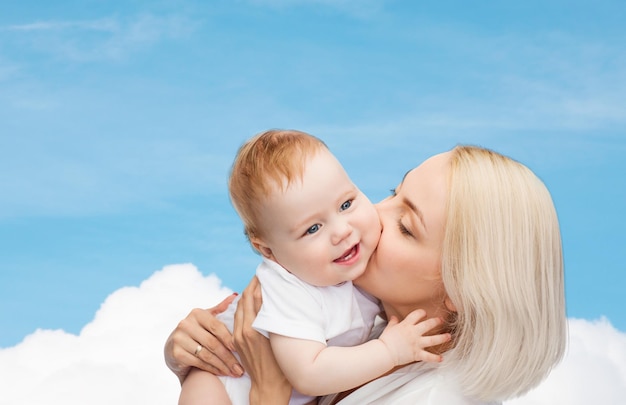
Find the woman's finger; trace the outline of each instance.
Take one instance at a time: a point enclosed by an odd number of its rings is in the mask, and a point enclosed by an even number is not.
[[[251,387],[250,396],[258,399],[258,403],[287,403],[292,389],[277,363],[271,349],[269,340],[253,328],[252,324],[257,315],[262,303],[261,288],[256,276],[243,292],[235,314],[235,326],[234,335],[235,345],[243,363],[251,379]]]
[[[214,316],[224,311],[236,297],[238,294],[232,294],[215,307],[208,309],[193,309],[187,317],[181,321],[166,343],[166,361],[169,367],[180,377],[184,378],[190,367],[195,367],[219,375],[239,376],[243,374],[243,369],[231,351],[233,347],[231,334],[224,324]]]
[[[243,340],[247,334],[248,335],[252,332],[257,332],[252,329],[252,324],[261,305],[262,299],[260,296],[260,286],[257,277],[255,276],[243,292],[235,313],[235,320],[234,335],[235,345]],[[258,290],[259,297],[255,301],[254,294],[255,290]]]

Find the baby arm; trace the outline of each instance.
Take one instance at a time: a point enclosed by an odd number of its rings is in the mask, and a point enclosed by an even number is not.
[[[224,386],[218,377],[204,370],[193,368],[191,370],[182,384],[179,398],[178,405],[231,405],[231,401]]]
[[[441,362],[441,356],[429,352],[424,349],[450,341],[450,333],[427,336],[423,335],[443,322],[440,318],[433,318],[422,321],[426,313],[420,309],[409,314],[402,322],[392,319],[380,337],[354,347],[345,347],[327,346],[319,342],[293,338],[270,333],[270,342],[278,363],[288,379],[296,390],[306,395],[319,396],[351,389],[376,378],[397,366],[417,361]]]

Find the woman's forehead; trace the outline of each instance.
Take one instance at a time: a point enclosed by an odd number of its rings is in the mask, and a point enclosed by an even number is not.
[[[406,182],[408,177],[410,177],[409,181],[412,181],[417,178],[424,176],[428,179],[433,176],[437,177],[438,176],[446,173],[449,167],[449,163],[451,156],[451,151],[446,152],[435,155],[427,159],[418,166],[407,171],[404,175],[400,184],[401,186]]]

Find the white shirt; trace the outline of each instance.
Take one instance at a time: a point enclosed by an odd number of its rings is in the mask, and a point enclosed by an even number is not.
[[[365,294],[348,282],[339,285],[326,287],[317,287],[304,282],[273,261],[264,258],[262,263],[257,267],[256,274],[261,284],[263,304],[252,326],[267,337],[269,332],[289,337],[311,340],[334,346],[355,346],[368,340],[377,314],[381,311],[379,304],[374,298]],[[250,379],[248,374],[238,378],[220,376],[233,405],[245,405],[249,403]],[[237,299],[218,317],[232,332]],[[294,391],[290,401],[291,405],[305,404],[313,398]]]
[[[388,375],[378,378],[356,390],[345,398],[337,403],[337,405],[360,405],[371,404],[381,405],[385,404],[402,405],[496,405],[500,402],[483,402],[471,399],[463,395],[460,387],[456,380],[452,371],[436,363],[417,362],[403,367]],[[331,405],[336,395],[329,395],[319,400],[319,405]]]
[[[380,311],[379,305],[355,287],[348,281],[336,286],[322,287],[313,286],[301,280],[273,261],[264,259],[257,269],[256,273],[262,287],[263,304],[252,326],[267,337],[269,332],[293,338],[312,340],[335,346],[353,346],[367,341],[376,316]]]

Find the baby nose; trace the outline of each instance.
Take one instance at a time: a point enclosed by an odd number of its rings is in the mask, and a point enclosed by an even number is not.
[[[338,244],[346,238],[352,233],[352,227],[349,222],[344,220],[337,221],[337,225],[333,234],[332,244]]]

